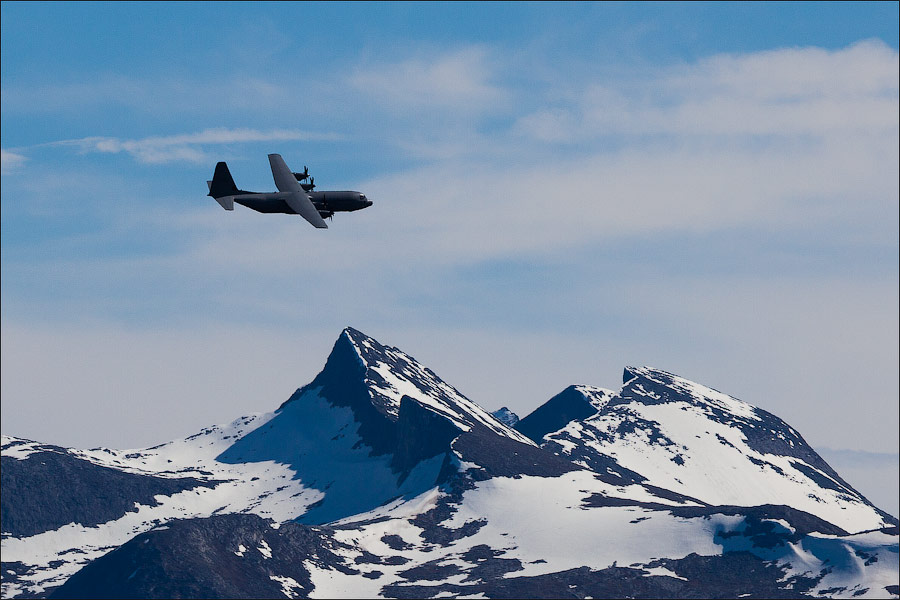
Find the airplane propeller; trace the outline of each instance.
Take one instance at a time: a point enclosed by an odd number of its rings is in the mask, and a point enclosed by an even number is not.
[[[314,178],[315,177],[310,177],[309,181],[310,183],[310,190],[315,189]]]
[[[294,177],[299,181],[305,180],[309,177],[308,168],[307,166],[304,166],[304,171],[301,173],[296,173],[298,172],[293,173]]]

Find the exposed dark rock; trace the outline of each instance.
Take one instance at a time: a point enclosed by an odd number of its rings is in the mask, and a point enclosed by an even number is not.
[[[453,443],[453,447],[463,458],[479,465],[491,476],[502,476],[515,477],[525,475],[544,477],[555,477],[580,468],[571,462],[539,448],[485,431],[476,430],[460,435]]]
[[[407,396],[403,396],[400,405],[397,433],[397,445],[394,451],[392,466],[402,477],[421,461],[450,451],[452,442],[462,431],[448,419],[425,407]]]
[[[456,472],[442,484],[440,489],[445,494],[439,498],[435,507],[414,517],[410,522],[423,530],[420,535],[426,543],[445,546],[459,539],[473,535],[485,525],[486,521],[468,521],[458,528],[451,528],[443,526],[443,522],[451,518],[456,511],[465,491],[474,488],[474,483],[469,474]]]
[[[563,430],[550,437],[546,438],[541,448],[556,455],[563,457],[596,473],[605,481],[614,485],[622,485],[639,484],[647,481],[644,476],[619,464],[617,460],[613,457],[586,446],[582,440],[575,438]],[[564,448],[563,442],[568,442],[573,445]]]
[[[462,572],[461,567],[451,564],[445,565],[439,564],[445,560],[442,558],[429,561],[410,569],[400,572],[399,575],[409,581],[417,581],[421,580],[438,581]]]
[[[849,535],[846,531],[814,515],[783,505],[762,505],[754,507],[728,506],[673,506],[660,503],[642,502],[593,494],[584,500],[583,505],[587,507],[622,506],[637,506],[653,510],[667,511],[676,516],[687,518],[706,517],[717,514],[746,517],[748,523],[759,523],[763,521],[774,521],[780,519],[789,523],[795,529],[794,533],[784,532],[784,539],[793,543],[812,532],[842,536]]]
[[[595,414],[597,410],[574,385],[568,387],[515,424],[515,428],[536,443],[541,444],[544,436],[561,428],[571,421],[583,419]]]
[[[500,558],[505,552],[501,550],[495,550],[484,544],[480,544],[471,548],[460,557],[467,562],[476,564],[473,568],[469,569],[465,581],[488,581],[503,577],[506,573],[518,571],[523,569],[521,560],[513,558]]]
[[[405,585],[397,584],[385,586],[383,593],[386,597],[403,598],[429,598],[438,594],[467,595],[482,594],[491,598],[735,598],[810,598],[808,592],[818,580],[791,578],[792,589],[785,589],[780,581],[787,575],[783,568],[743,551],[717,556],[704,557],[694,554],[675,560],[664,559],[652,562],[648,567],[665,567],[683,579],[662,575],[649,575],[645,569],[629,567],[611,567],[599,570],[594,570],[584,567],[538,576],[500,577],[472,584]]]
[[[25,578],[34,573],[34,568],[19,561],[12,561],[10,562],[4,562],[0,563],[0,569],[2,569],[2,584],[11,586],[25,582]],[[23,585],[23,591],[16,596],[18,598],[35,598],[42,596],[39,594],[29,592],[27,587]]]
[[[359,564],[399,565],[405,564],[411,561],[410,559],[399,555],[395,556],[381,557],[364,550],[354,559],[354,563]]]
[[[295,523],[287,523],[274,530],[268,521],[253,515],[232,514],[207,518],[173,521],[168,525],[137,536],[122,546],[88,564],[52,593],[53,598],[284,598],[283,583],[274,578],[290,578],[297,585],[291,589],[300,597],[308,596],[313,588],[309,573],[302,563],[307,560],[347,573],[360,573],[357,569],[346,565],[334,551],[343,545],[334,540],[329,529],[310,527]]]
[[[204,481],[193,478],[168,478],[130,473],[107,467],[99,466],[71,455],[64,448],[45,446],[46,450],[38,451],[21,460],[7,456],[0,457],[0,489],[2,493],[0,516],[2,531],[16,537],[29,536],[45,531],[56,529],[69,523],[78,523],[84,526],[93,526],[119,518],[127,512],[138,511],[134,503],[157,507],[156,495],[168,496],[200,486],[213,488],[218,482]]]
[[[410,544],[405,542],[399,535],[391,534],[382,535],[381,541],[385,543],[391,549],[399,551],[411,549],[413,546]]]

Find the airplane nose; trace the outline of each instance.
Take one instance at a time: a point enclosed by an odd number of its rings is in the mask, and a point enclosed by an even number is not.
[[[373,202],[370,200],[366,200],[365,203],[365,207],[368,207],[373,205]]]

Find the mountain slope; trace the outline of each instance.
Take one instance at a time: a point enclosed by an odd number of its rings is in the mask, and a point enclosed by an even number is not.
[[[736,597],[745,594],[773,597],[897,595],[897,530],[878,528],[890,522],[850,489],[822,486],[802,468],[838,483],[838,477],[781,420],[713,391],[656,370],[628,369],[622,392],[575,385],[550,401],[527,424],[531,435],[510,428],[408,355],[348,327],[337,340],[321,373],[274,411],[206,429],[194,436],[143,450],[70,450],[3,436],[3,465],[12,460],[15,496],[3,484],[3,596],[108,597],[413,597],[484,594],[493,597],[625,596]],[[39,476],[48,452],[69,470],[71,508],[47,503],[43,517],[24,527],[21,515],[62,484],[58,474]],[[776,482],[789,492],[765,503],[740,488],[750,466],[761,469],[763,486]],[[717,472],[706,456],[732,447],[744,458]],[[800,489],[818,496],[822,503],[798,510]],[[709,487],[712,474],[731,484],[730,495]],[[119,498],[106,512],[94,508],[102,497]],[[867,518],[873,531],[851,535]],[[6,530],[7,508],[14,516],[15,531]],[[106,488],[119,484],[119,497]]]
[[[895,518],[877,509],[847,483],[803,440],[799,433],[776,416],[720,392],[654,368],[625,368],[623,390],[608,399],[589,416],[576,418],[543,437],[543,448],[603,473],[607,469],[628,474],[627,479],[690,496],[710,505],[744,505],[782,504],[814,514],[852,533],[897,525]],[[527,416],[516,427],[529,420]]]
[[[189,477],[170,478],[123,472],[113,468],[99,467],[88,461],[74,456],[61,447],[30,443],[23,440],[4,439],[3,447],[6,454],[1,458],[0,487],[6,496],[18,498],[17,502],[4,502],[1,509],[3,533],[18,537],[26,537],[75,522],[85,526],[93,526],[122,517],[127,513],[136,511],[135,504],[157,506],[155,496],[169,496],[199,487],[212,487],[216,483]],[[41,494],[29,493],[32,488],[40,488]]]
[[[709,509],[688,517],[686,507],[652,508],[636,506],[583,470],[552,478],[529,477],[477,480],[473,471],[417,497],[395,501],[379,509],[322,527],[278,526],[256,519],[228,524],[228,535],[219,535],[223,516],[172,523],[139,536],[92,563],[58,590],[53,597],[101,597],[110,589],[117,595],[169,597],[202,589],[207,597],[390,597],[409,598],[483,594],[489,597],[553,597],[601,595],[613,597],[738,597],[745,595],[772,597],[884,597],[897,582],[896,529],[848,536],[816,531],[825,522],[812,520],[812,529],[797,527],[787,519],[806,521],[798,514]],[[588,502],[586,491],[625,501],[620,505]]]

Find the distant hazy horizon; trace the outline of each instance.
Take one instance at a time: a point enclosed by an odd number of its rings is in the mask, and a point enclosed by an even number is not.
[[[827,448],[814,448],[818,453],[849,483],[875,505],[895,517],[900,516],[900,453],[875,453]]]

